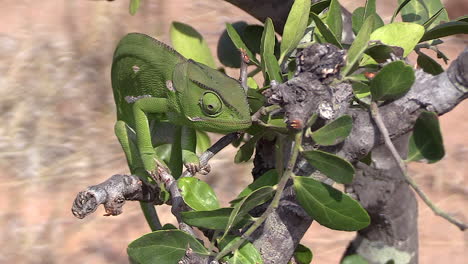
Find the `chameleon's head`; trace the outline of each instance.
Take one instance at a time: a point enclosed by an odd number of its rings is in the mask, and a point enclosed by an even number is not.
[[[221,133],[227,133],[247,129],[251,124],[250,111],[246,95],[239,82],[208,66],[190,60],[176,65],[173,75],[173,87],[177,96],[178,107],[188,123],[195,128],[206,131]]]

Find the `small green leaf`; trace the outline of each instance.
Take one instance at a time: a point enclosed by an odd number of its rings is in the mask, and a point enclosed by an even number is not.
[[[327,15],[324,22],[329,28],[339,42],[341,42],[342,32],[343,28],[342,21],[341,7],[338,1],[339,0],[331,0]],[[375,3],[375,0],[371,0],[369,1],[374,1]]]
[[[344,184],[352,182],[355,172],[354,167],[347,161],[337,156],[330,153],[317,150],[309,150],[302,153],[309,163],[313,166],[318,170],[328,177],[339,183],[343,183]]]
[[[371,41],[375,41],[380,40],[384,44],[391,46],[397,46],[403,48],[404,50],[403,56],[406,57],[414,48],[424,34],[424,27],[420,25],[412,23],[400,22],[394,22],[396,23],[388,24],[377,29],[371,34],[370,39]],[[364,65],[376,62],[368,56],[366,54],[363,59],[360,63],[360,65]]]
[[[130,0],[129,11],[131,15],[137,14],[136,13],[140,6],[140,0]]]
[[[413,84],[415,79],[415,75],[413,70],[411,66],[407,65],[402,61],[395,61],[388,64],[379,71],[374,78],[370,81],[370,89],[373,101],[386,100],[391,100],[396,99],[402,96],[407,93]]]
[[[205,211],[190,211],[182,212],[181,216],[184,222],[189,225],[208,229],[217,230],[225,230],[228,224],[229,218],[234,208],[220,208],[215,210]],[[239,223],[240,225],[244,224],[248,222],[250,218],[246,215],[240,218]]]
[[[438,25],[442,22],[448,22],[449,20],[448,14],[441,1],[442,0],[425,0],[421,2],[423,2],[428,12],[429,20],[434,20],[430,23],[433,25],[427,25],[429,26],[425,28],[430,28]],[[427,21],[423,24],[425,24],[429,21]]]
[[[294,189],[295,189],[298,201],[309,215],[322,225],[335,230],[354,231],[359,230],[368,226],[370,222],[370,218],[366,211],[361,206],[359,203],[348,196],[328,185],[317,181],[311,178],[306,177],[294,176]]]
[[[198,211],[202,211],[218,209],[220,207],[216,195],[210,185],[194,177],[186,177],[178,179],[178,186],[181,191],[181,194],[186,204],[193,209]]]
[[[229,255],[221,259],[230,264],[262,264],[263,260],[260,254],[256,248],[250,242],[246,241],[239,248],[234,251],[232,255]],[[228,236],[219,243],[221,249],[222,249],[230,245],[238,242],[242,238],[232,236]]]
[[[177,22],[172,22],[170,31],[172,44],[174,49],[176,50],[188,59],[192,59],[213,68],[216,68],[216,64],[209,48],[206,42],[201,35],[193,28],[189,25],[183,23]]]
[[[444,37],[457,34],[468,34],[468,22],[460,21],[452,21],[442,24],[441,24],[431,29],[425,33],[422,37],[419,42],[422,42],[430,40]]]
[[[403,21],[406,22],[410,22],[419,24],[423,25],[422,24],[429,19],[429,14],[423,3],[422,3],[418,0],[413,0],[406,4],[404,8],[401,9],[401,16]],[[399,4],[403,2],[403,0],[398,0]]]
[[[354,93],[357,98],[360,99],[364,98],[370,95],[370,86],[362,82],[353,82],[352,84]]]
[[[209,255],[209,251],[199,242],[193,237],[186,233],[179,230],[160,230],[145,235],[135,240],[128,245],[127,252],[132,263],[145,264],[150,264],[154,263],[163,264],[173,264],[178,262],[182,258],[183,258],[188,247],[190,247],[193,252],[200,255]]]
[[[353,32],[357,35],[360,31],[362,27],[364,22],[366,21],[369,16],[373,15],[374,17],[374,23],[372,28],[371,31],[372,32],[378,28],[379,28],[385,25],[382,19],[377,13],[369,14],[366,15],[366,9],[363,7],[359,7],[353,12],[352,17],[352,26]],[[364,20],[364,15],[366,18]]]
[[[279,179],[277,170],[275,169],[271,169],[273,170],[269,170],[256,179],[254,182],[249,185],[240,193],[236,199],[236,200],[240,198],[244,197],[248,195],[254,191],[262,187],[267,186],[273,186],[277,184]]]
[[[311,133],[312,138],[316,143],[320,145],[325,146],[335,145],[345,140],[346,137],[348,136],[352,129],[353,121],[350,115],[343,115],[329,123],[317,130]]]
[[[236,163],[246,162],[250,160],[251,156],[252,156],[257,142],[263,135],[263,133],[258,133],[242,146],[239,149],[235,156],[234,161]]]
[[[318,13],[320,13],[328,7],[329,7],[331,0],[326,0],[318,2],[317,2],[313,4],[312,5],[310,9],[310,13],[320,14]]]
[[[437,75],[443,72],[444,72],[442,66],[433,59],[425,54],[419,51],[417,61],[418,66],[422,68],[424,71],[433,75]]]
[[[423,26],[427,29],[431,27],[434,22],[438,19],[441,14],[445,11],[446,14],[445,8],[442,7],[441,9],[426,21],[423,24]],[[448,20],[447,18],[446,22]]]
[[[197,141],[196,148],[196,153],[200,155],[201,154],[207,150],[211,145],[211,141],[208,135],[205,131],[196,130],[196,143]]]
[[[443,143],[442,135],[441,134],[437,115],[435,113],[426,111],[421,113],[416,122],[413,130],[412,139],[414,143],[410,143],[408,157],[406,161],[412,161],[419,160],[422,156],[430,163],[436,162],[443,158],[445,154]]]
[[[340,48],[341,49],[343,48],[340,42],[333,33],[328,27],[328,26],[324,24],[322,20],[314,13],[311,13],[310,15],[313,19],[318,29],[323,36],[326,42],[330,43]]]
[[[294,255],[294,257],[297,263],[300,264],[307,264],[311,263],[312,259],[313,259],[313,255],[311,250],[305,246],[299,243],[295,250]]]
[[[405,0],[402,2],[399,0],[399,4],[400,3],[398,7],[394,12],[391,18],[390,23],[394,23],[393,22],[395,18],[404,7],[411,1],[413,0]]]
[[[267,17],[265,24],[264,30],[262,36],[261,47],[262,69],[266,80],[268,75],[269,80],[275,80],[281,83],[282,82],[281,71],[277,60],[274,54],[275,52],[275,33],[273,23],[271,19]]]
[[[396,46],[390,46],[383,44],[376,44],[371,46],[364,52],[377,62],[380,63],[385,63],[387,60],[392,58],[392,54],[396,56],[397,57],[403,57],[404,52],[403,48]]]
[[[364,258],[359,255],[355,254],[356,255],[350,255],[345,257],[341,262],[341,264],[368,264],[368,263]]]
[[[253,53],[249,50],[239,34],[236,30],[232,25],[227,23],[226,25],[226,29],[228,33],[229,36],[234,44],[238,49],[242,49],[246,51],[247,55],[252,63],[259,65],[259,64]],[[240,61],[240,56],[239,59]]]
[[[370,15],[365,21],[356,37],[348,51],[347,58],[347,62],[346,66],[342,69],[342,76],[346,76],[357,62],[362,56],[368,45],[368,42],[370,38],[370,34],[372,33],[374,26],[375,19],[374,15]]]
[[[283,32],[282,39],[280,47],[280,57],[279,62],[281,63],[296,47],[303,36],[308,23],[308,19],[310,10],[311,2],[310,0],[295,0],[292,6],[285,24]]]
[[[218,41],[217,48],[217,55],[219,60],[224,66],[234,68],[240,68],[240,52],[238,48],[233,42],[231,38],[228,33],[226,28],[221,35]],[[235,30],[237,34],[244,32],[245,28],[247,27],[247,23],[243,21],[239,21],[232,24],[231,25]]]
[[[242,199],[239,203],[235,204],[234,209],[229,217],[228,224],[226,228],[224,237],[234,225],[240,221],[248,212],[257,206],[262,204],[268,201],[273,197],[274,193],[274,189],[270,186],[266,186],[258,189],[254,191]]]

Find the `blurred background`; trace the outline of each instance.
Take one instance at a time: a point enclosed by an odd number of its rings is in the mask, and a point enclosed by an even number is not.
[[[170,23],[174,20],[190,24],[204,36],[215,54],[218,38],[224,29],[226,22],[246,21],[250,23],[261,23],[242,11],[221,0],[142,0],[142,6],[134,17],[128,14],[129,0],[104,1],[82,0],[69,1],[51,0],[36,1],[28,0],[2,1],[0,34],[0,263],[127,263],[126,248],[128,243],[149,231],[137,203],[126,203],[123,215],[115,217],[103,217],[104,211],[101,207],[92,215],[82,220],[74,218],[70,211],[75,195],[88,186],[102,182],[113,174],[128,173],[124,156],[113,133],[115,115],[110,83],[110,68],[114,49],[119,39],[129,32],[141,32],[154,36],[167,43]],[[437,205],[460,218],[468,221],[468,144],[466,134],[468,130],[465,114],[468,110],[466,101],[440,119],[446,148],[446,157],[438,164],[411,164],[410,169],[411,174]],[[468,235],[436,216],[424,205],[420,203],[420,263],[439,263],[448,261],[452,264],[468,263]],[[212,173],[202,179],[212,184],[224,206],[249,183],[252,164],[231,165],[235,150],[228,147],[211,161]],[[332,231],[313,223],[302,242],[314,251],[314,263],[338,263],[344,248],[355,233]],[[468,44],[467,36],[445,38],[446,44],[440,49],[454,59]],[[447,0],[446,4],[451,18],[467,14],[468,2],[464,0]],[[384,21],[388,22],[398,0],[376,1]],[[168,206],[157,208],[164,223],[175,223]],[[342,1],[351,12],[366,1]],[[237,78],[237,71],[231,70],[230,75]]]

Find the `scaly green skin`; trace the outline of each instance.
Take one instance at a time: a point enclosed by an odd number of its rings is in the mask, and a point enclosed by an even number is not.
[[[195,153],[196,143],[195,129],[211,132],[226,133],[247,129],[251,124],[250,112],[246,96],[239,82],[205,65],[187,59],[163,43],[143,34],[130,33],[119,42],[114,54],[111,74],[114,97],[117,109],[117,122],[115,126],[115,132],[125,153],[131,172],[146,180],[152,181],[147,172],[154,172],[157,166],[155,160],[167,165],[173,176],[177,178],[181,173],[183,164],[196,172],[200,169],[198,158]]]

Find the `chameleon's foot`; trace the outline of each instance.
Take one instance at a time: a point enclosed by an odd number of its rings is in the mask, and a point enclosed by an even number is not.
[[[186,163],[185,165],[186,169],[191,173],[189,174],[195,175],[198,171],[199,173],[201,169],[199,163]]]
[[[207,175],[211,170],[211,166],[208,164],[204,166],[200,169],[199,173],[203,175]]]

